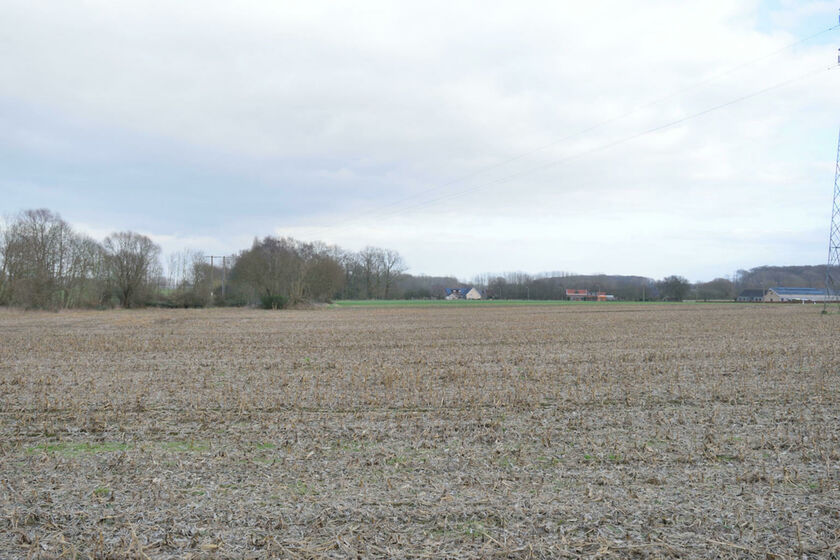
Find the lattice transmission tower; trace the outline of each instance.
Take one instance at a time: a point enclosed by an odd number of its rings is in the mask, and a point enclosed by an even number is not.
[[[829,243],[828,257],[826,271],[826,279],[825,283],[826,295],[824,305],[823,312],[827,312],[829,301],[838,297],[838,291],[840,280],[840,136],[839,134],[837,153],[833,197]],[[837,304],[840,305],[840,299]]]

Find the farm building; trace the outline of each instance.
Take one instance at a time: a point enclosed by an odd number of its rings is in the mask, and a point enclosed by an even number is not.
[[[828,301],[838,301],[840,298],[835,293],[827,296],[824,290],[813,288],[787,287],[775,287],[767,290],[763,297],[763,302],[790,302],[813,303]]]
[[[582,289],[566,289],[566,298],[572,301],[611,301],[615,299],[615,296],[600,291],[596,292]]]
[[[460,299],[477,300],[482,299],[482,294],[474,287],[470,288],[447,288],[445,299],[448,300],[456,300]]]
[[[735,301],[742,302],[760,302],[764,301],[765,290],[761,289],[745,289],[740,292],[737,297]]]

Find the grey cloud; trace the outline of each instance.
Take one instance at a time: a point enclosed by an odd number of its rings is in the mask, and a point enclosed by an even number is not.
[[[589,6],[555,3],[303,3],[139,2],[42,5],[10,1],[0,27],[0,64],[7,75],[0,85],[0,112],[30,112],[17,120],[16,132],[0,133],[1,157],[11,162],[0,184],[60,185],[80,200],[78,208],[54,208],[93,223],[96,214],[82,209],[90,197],[99,213],[121,212],[107,197],[108,189],[119,189],[142,204],[142,191],[172,198],[157,220],[133,220],[159,235],[201,236],[219,233],[218,223],[232,228],[228,235],[261,235],[274,230],[327,233],[350,245],[396,240],[409,223],[420,242],[404,239],[407,260],[417,269],[456,265],[473,270],[566,268],[546,236],[528,225],[534,215],[547,217],[544,227],[580,236],[562,223],[592,224],[607,239],[633,227],[643,229],[650,217],[677,214],[687,231],[702,231],[702,224],[722,220],[720,228],[748,221],[739,203],[770,219],[792,219],[792,231],[811,231],[811,209],[831,186],[820,163],[832,157],[831,140],[837,109],[837,72],[801,82],[678,127],[601,150],[612,143],[831,62],[827,37],[726,75],[699,88],[685,88],[745,60],[776,50],[796,38],[786,30],[757,31],[754,22],[760,15],[754,3],[717,0],[698,4],[602,2]],[[442,226],[451,234],[480,240],[527,231],[534,257],[455,249],[440,237]],[[579,271],[605,270],[621,256],[608,246],[574,263]],[[16,205],[50,205],[44,196],[16,192]],[[795,188],[801,209],[777,206]],[[818,3],[802,14],[826,12],[829,26],[837,15]],[[580,136],[558,141],[606,120],[609,124]],[[621,230],[604,215],[615,212],[622,216]],[[522,153],[528,154],[502,166],[485,169]],[[686,246],[664,242],[669,254]],[[797,147],[807,142],[815,148],[805,155]],[[745,258],[760,247],[744,243]],[[644,103],[681,91],[658,104]],[[698,232],[697,247],[708,245]]]

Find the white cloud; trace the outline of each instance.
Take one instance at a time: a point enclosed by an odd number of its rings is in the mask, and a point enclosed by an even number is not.
[[[403,251],[414,271],[466,274],[489,270],[597,270],[646,274],[683,273],[705,278],[724,273],[736,258],[748,264],[813,258],[814,231],[831,187],[832,140],[840,102],[836,95],[840,71],[823,73],[650,135],[633,136],[832,63],[836,50],[826,44],[837,32],[727,73],[735,65],[771,53],[798,39],[790,29],[825,14],[824,28],[836,23],[836,9],[825,2],[787,3],[767,14],[757,2],[713,0],[701,3],[425,3],[111,2],[47,5],[10,1],[0,24],[0,100],[62,115],[85,128],[105,127],[173,149],[171,157],[230,175],[232,196],[253,199],[252,215],[218,200],[198,209],[184,209],[184,221],[148,232],[163,244],[215,251],[275,230],[305,237],[318,235],[345,246],[384,245]],[[1,144],[50,160],[84,150],[109,154],[106,138],[50,137],[22,125]],[[191,225],[192,213],[214,213],[233,230],[224,232]],[[785,245],[773,254],[773,231],[797,240],[798,254]],[[49,206],[44,196],[15,197],[29,206]],[[137,163],[153,175],[162,155]],[[0,185],[24,182],[24,177],[0,174]],[[82,172],[96,174],[95,160]],[[157,212],[152,203],[137,212]]]

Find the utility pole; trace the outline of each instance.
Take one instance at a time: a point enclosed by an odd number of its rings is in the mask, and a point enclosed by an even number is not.
[[[222,300],[224,300],[226,293],[226,281],[228,258],[230,256],[223,255],[221,256],[212,255],[204,257],[210,259],[211,271],[210,275],[211,275],[210,281],[211,285],[211,297],[213,297],[213,290],[215,275],[215,259],[221,259],[222,265],[222,279],[221,292]]]
[[[222,300],[224,301],[226,294],[226,277],[227,257],[223,255],[222,260],[223,265],[222,268]]]

